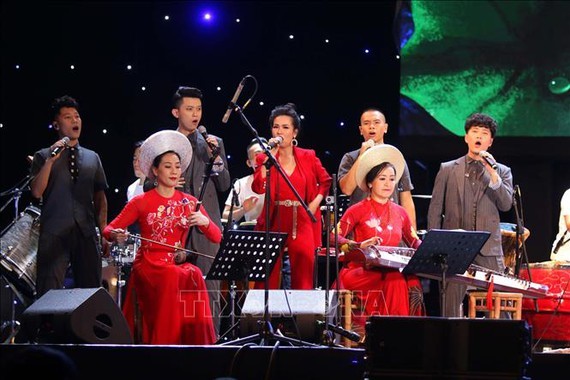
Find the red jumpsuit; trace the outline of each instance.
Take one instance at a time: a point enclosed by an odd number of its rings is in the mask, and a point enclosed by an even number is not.
[[[315,251],[322,243],[320,209],[315,213],[316,222],[312,221],[306,211],[301,205],[291,189],[276,168],[272,167],[270,174],[270,214],[269,231],[274,232],[287,232],[288,236],[285,245],[290,258],[291,268],[291,289],[314,289],[313,279]],[[332,179],[313,150],[303,149],[294,146],[293,151],[296,163],[295,169],[288,178],[293,186],[307,205],[319,194],[326,196],[329,191]],[[265,155],[260,153],[256,158],[258,164],[254,176],[252,188],[256,193],[265,194],[266,179],[261,177],[261,169]],[[280,289],[281,259],[278,259],[269,279],[269,289]],[[265,202],[255,230],[265,231]],[[264,282],[256,282],[255,287],[259,289],[264,288]]]

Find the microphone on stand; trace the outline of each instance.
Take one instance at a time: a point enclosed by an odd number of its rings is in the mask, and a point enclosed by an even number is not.
[[[246,75],[239,83],[235,93],[228,106],[227,110],[222,119],[222,123],[227,123],[231,114],[232,110],[236,107],[236,103],[244,87],[245,81],[247,77]]]
[[[62,151],[67,148],[68,144],[70,140],[69,137],[66,136],[62,138],[61,141],[63,144],[62,146],[58,146],[53,149],[50,154],[52,156],[50,157],[55,157],[57,155]]]

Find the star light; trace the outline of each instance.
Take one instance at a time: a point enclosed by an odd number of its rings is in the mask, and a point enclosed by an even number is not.
[[[213,20],[214,16],[213,15],[210,11],[207,11],[203,13],[202,17],[203,21],[208,22],[214,21]]]

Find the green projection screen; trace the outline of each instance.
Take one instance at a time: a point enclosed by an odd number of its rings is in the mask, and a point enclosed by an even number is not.
[[[536,137],[570,136],[570,2],[560,1],[408,1],[397,2],[395,33],[401,56],[400,136],[462,135],[465,118],[474,111],[491,114],[499,123],[499,136]]]

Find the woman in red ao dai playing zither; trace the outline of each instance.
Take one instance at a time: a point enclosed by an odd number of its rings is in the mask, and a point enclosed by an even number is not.
[[[361,156],[356,176],[357,182],[361,188],[369,193],[368,197],[347,209],[339,223],[339,245],[344,252],[359,248],[363,249],[374,245],[397,247],[403,245],[416,249],[421,243],[404,208],[392,202],[390,198],[403,171],[404,161],[401,152],[391,145],[385,144],[372,148]],[[417,276],[411,275],[405,276],[396,268],[380,267],[366,268],[362,262],[350,261],[341,270],[339,274],[341,288],[353,291],[353,300],[358,302],[364,318],[373,315],[425,315],[421,285]]]

